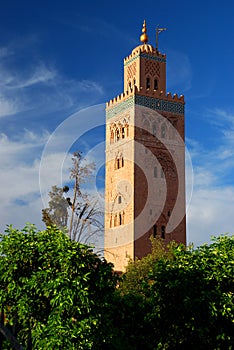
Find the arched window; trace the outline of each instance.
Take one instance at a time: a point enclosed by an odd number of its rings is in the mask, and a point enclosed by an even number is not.
[[[131,82],[129,82],[129,87],[131,90]]]
[[[157,167],[154,167],[154,176],[156,179],[158,175],[157,172]]]
[[[119,214],[119,225],[122,225],[122,214]]]
[[[116,140],[119,141],[120,137],[120,133],[118,128],[116,131]]]
[[[125,129],[126,128],[122,127],[122,139],[126,138],[125,137]]]
[[[118,198],[118,204],[121,204],[122,200],[122,197],[120,195]]]
[[[133,84],[134,85],[136,85],[136,79],[134,77]]]
[[[146,79],[146,89],[150,89],[150,79],[148,76]]]
[[[154,79],[154,90],[158,90],[158,80],[156,79]]]
[[[162,226],[161,229],[161,238],[165,239],[165,226]]]
[[[124,159],[122,155],[121,153],[121,155],[117,155],[117,156],[115,160],[115,169],[119,169],[124,166]]]
[[[161,137],[164,138],[166,137],[166,127],[164,123],[161,128]]]

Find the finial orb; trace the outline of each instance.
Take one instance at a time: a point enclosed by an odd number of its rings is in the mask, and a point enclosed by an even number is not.
[[[147,34],[146,21],[144,20],[142,31],[143,34],[140,36],[140,41],[144,43],[145,44],[147,43],[149,39]]]

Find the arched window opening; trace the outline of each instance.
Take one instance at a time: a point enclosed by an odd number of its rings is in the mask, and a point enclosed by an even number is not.
[[[116,140],[119,141],[120,137],[120,133],[118,128],[116,131]]]
[[[131,90],[131,82],[129,82],[129,87]]]
[[[169,209],[168,213],[168,217],[172,216],[171,215],[171,211]]]
[[[158,175],[157,168],[158,167],[154,167],[154,176],[156,179]]]
[[[157,234],[157,227],[156,223],[153,227],[153,237],[156,238]]]
[[[122,167],[124,167],[124,158],[122,156]]]
[[[134,77],[133,84],[136,85],[136,79]]]
[[[122,214],[119,214],[119,225],[122,225]]]
[[[117,169],[121,168],[120,167],[120,160],[121,159],[117,158]]]
[[[165,226],[162,226],[161,229],[161,238],[165,239]]]
[[[161,128],[161,137],[164,138],[166,137],[166,126],[163,124]]]
[[[125,129],[126,128],[122,127],[122,139],[126,138],[125,137]]]
[[[146,79],[146,89],[150,89],[150,79],[148,76]]]
[[[112,217],[111,215],[110,222],[110,229],[112,226]]]
[[[122,197],[120,195],[118,198],[118,204],[121,204],[122,200]]]
[[[158,80],[156,79],[154,79],[154,90],[158,90]]]

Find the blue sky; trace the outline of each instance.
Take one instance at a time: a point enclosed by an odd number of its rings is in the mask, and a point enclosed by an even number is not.
[[[168,30],[160,35],[159,48],[161,52],[167,54],[167,91],[185,95],[186,105],[186,144],[192,160],[194,179],[192,196],[188,210],[188,242],[199,244],[210,241],[210,235],[233,231],[234,183],[234,103],[233,92],[234,70],[234,47],[233,43],[234,31],[232,27],[234,4],[232,0],[218,1],[203,1],[189,2],[184,0],[178,1],[119,1],[114,3],[107,1],[33,1],[14,1],[8,0],[1,4],[0,21],[0,114],[1,206],[0,211],[1,221],[0,230],[4,230],[6,224],[12,223],[17,227],[22,227],[26,221],[34,222],[41,229],[41,211],[42,205],[39,182],[39,171],[44,148],[51,134],[57,135],[55,130],[75,113],[90,106],[102,104],[122,92],[123,86],[123,58],[131,53],[132,49],[138,45],[143,20],[146,19],[151,44],[155,46],[155,27],[159,24]],[[61,139],[70,138],[70,146],[76,141],[65,126],[61,138],[56,140],[54,151],[44,161],[48,164],[43,191],[48,191],[51,186],[61,181],[61,176],[57,174],[57,162],[65,159],[63,173],[69,168],[68,153]],[[93,136],[80,141],[84,149],[94,148]],[[79,123],[75,128],[86,125],[86,112],[78,114]],[[98,144],[103,141],[104,134],[102,129],[98,129],[95,138]],[[98,158],[102,158],[103,143],[98,152]],[[91,158],[97,158],[93,151]]]

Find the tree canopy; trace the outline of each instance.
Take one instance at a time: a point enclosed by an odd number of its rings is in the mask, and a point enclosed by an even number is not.
[[[212,244],[195,248],[173,243],[165,247],[162,240],[158,239],[152,241],[153,252],[141,260],[131,261],[125,274],[120,277],[115,275],[112,265],[93,253],[92,249],[86,245],[73,241],[55,226],[49,227],[43,231],[37,231],[33,225],[28,225],[22,230],[17,230],[10,226],[0,240],[0,304],[6,315],[5,327],[15,335],[18,342],[28,349],[59,349],[132,350],[183,349],[230,350],[234,348],[234,273],[234,236],[221,236],[214,239]],[[3,350],[12,349],[5,340]],[[0,333],[3,326],[0,318]]]
[[[62,232],[55,227],[49,227],[44,231],[37,231],[33,225],[28,225],[20,231],[11,227],[7,229],[6,234],[1,236],[0,247],[0,303],[4,309],[6,315],[8,327],[16,328],[17,340],[24,346],[31,341],[34,349],[102,349],[102,344],[108,342],[110,338],[110,333],[108,329],[108,318],[105,317],[115,289],[116,279],[112,269],[112,265],[101,259],[87,246],[71,240]]]
[[[183,245],[175,245],[167,253],[162,250],[161,254],[152,254],[130,266],[125,275],[121,289],[123,298],[134,300],[138,299],[138,309],[141,309],[142,318],[141,327],[147,334],[144,349],[232,349],[234,344],[234,237],[222,236],[214,239],[212,244],[193,249],[192,247],[186,249]],[[139,338],[139,334],[135,331],[135,339]],[[132,284],[132,276],[135,276],[135,282]],[[139,279],[136,278],[139,271]]]

